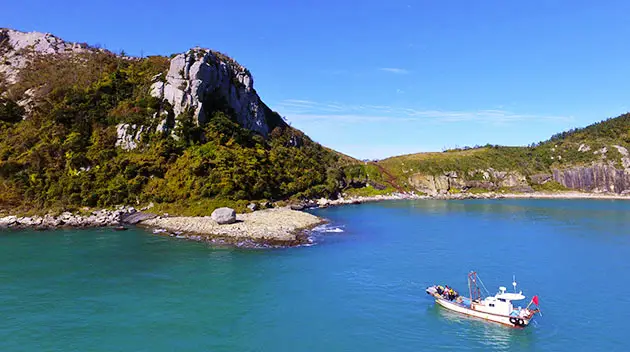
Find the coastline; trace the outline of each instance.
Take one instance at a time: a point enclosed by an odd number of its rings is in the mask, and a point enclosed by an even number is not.
[[[392,200],[456,200],[479,199],[597,199],[620,200],[630,200],[630,194],[625,195],[606,193],[591,193],[572,191],[564,192],[547,192],[513,193],[492,192],[480,193],[450,193],[430,195],[420,195],[413,193],[394,193],[389,195],[363,196],[342,198],[335,200],[320,199],[314,207],[320,207],[335,206]]]
[[[307,231],[327,221],[302,210],[373,202],[399,200],[456,200],[479,199],[587,199],[610,200],[630,200],[630,195],[569,191],[560,192],[505,193],[495,192],[473,194],[467,193],[420,195],[413,193],[394,193],[386,195],[347,197],[333,200],[321,199],[288,206],[261,210],[236,215],[236,222],[232,224],[218,225],[210,216],[192,217],[160,215],[139,211],[132,207],[120,206],[113,210],[99,210],[86,214],[75,214],[64,212],[55,216],[51,215],[27,217],[11,216],[0,216],[0,229],[18,230],[22,229],[51,230],[63,228],[81,228],[110,227],[114,229],[125,229],[126,225],[134,225],[151,229],[157,234],[220,245],[229,245],[249,247],[292,247],[311,243]]]
[[[219,225],[210,217],[158,217],[140,222],[139,225],[153,228],[155,234],[168,234],[174,237],[210,243],[253,247],[258,246],[289,247],[311,243],[305,231],[312,229],[326,221],[311,214],[286,208],[273,208],[242,214],[236,214],[236,223]]]

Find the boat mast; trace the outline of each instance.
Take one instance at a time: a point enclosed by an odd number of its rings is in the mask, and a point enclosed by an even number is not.
[[[481,300],[481,295],[479,287],[477,284],[478,279],[477,276],[476,272],[472,271],[468,274],[468,282],[470,297],[471,301],[480,300]]]

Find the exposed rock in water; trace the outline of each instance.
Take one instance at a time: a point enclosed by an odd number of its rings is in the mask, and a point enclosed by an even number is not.
[[[235,210],[227,207],[223,207],[217,209],[212,212],[211,217],[215,222],[221,225],[226,224],[231,224],[235,222],[236,222],[236,214]]]

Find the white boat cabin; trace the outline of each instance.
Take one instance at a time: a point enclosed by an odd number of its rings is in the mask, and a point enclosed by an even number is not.
[[[501,286],[498,293],[494,296],[486,297],[480,302],[471,302],[471,309],[481,312],[508,316],[514,312],[512,301],[522,300],[526,298],[521,292],[517,293],[510,293],[506,292],[506,287]]]

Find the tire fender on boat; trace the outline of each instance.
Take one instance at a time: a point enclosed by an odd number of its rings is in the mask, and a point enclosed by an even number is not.
[[[512,317],[510,317],[509,320],[512,324],[519,326],[524,326],[525,324],[524,320],[520,318]]]

